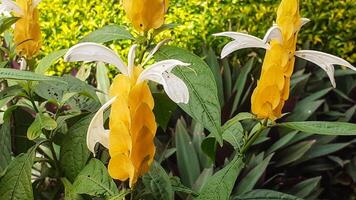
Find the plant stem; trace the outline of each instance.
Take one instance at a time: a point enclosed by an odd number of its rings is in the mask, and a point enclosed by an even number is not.
[[[267,125],[268,119],[265,119],[261,125],[260,129],[248,140],[246,145],[245,145],[241,151],[241,154],[244,155],[247,151],[254,143],[259,137],[262,132],[268,127]]]

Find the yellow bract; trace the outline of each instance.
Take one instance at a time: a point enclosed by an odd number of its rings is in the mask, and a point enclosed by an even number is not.
[[[129,19],[132,23],[135,29],[141,31],[147,31],[151,29],[156,29],[163,25],[164,21],[164,16],[168,8],[169,0],[123,0],[123,5],[127,15]]]
[[[267,50],[262,69],[261,76],[256,88],[253,93],[251,100],[252,106],[252,112],[259,118],[267,118],[273,120],[280,118],[282,114],[282,110],[286,100],[289,98],[290,82],[290,78],[293,72],[295,59],[294,55],[296,48],[297,35],[301,25],[301,19],[299,13],[299,4],[298,0],[282,0],[277,13],[277,24],[281,30],[283,38],[283,41],[281,45],[277,40],[272,40],[270,43],[271,48]]]
[[[16,45],[16,53],[29,59],[37,55],[41,47],[41,34],[39,20],[39,12],[37,8],[33,6],[32,0],[17,0],[16,2],[23,11],[23,15],[16,13],[16,17],[20,17],[18,21],[17,21],[15,25],[14,36],[14,40]]]
[[[155,117],[153,113],[154,101],[146,81],[136,85],[137,78],[143,69],[139,67],[135,67],[133,78],[120,74],[114,80],[110,90],[110,96],[117,97],[111,108],[110,121],[109,151],[111,158],[108,168],[110,176],[114,178],[123,181],[129,179],[130,188],[136,183],[138,178],[149,170],[149,167],[153,161],[155,152],[155,147],[153,142],[156,131],[156,126]]]

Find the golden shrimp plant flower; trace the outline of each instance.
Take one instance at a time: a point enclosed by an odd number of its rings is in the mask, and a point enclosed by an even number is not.
[[[338,57],[322,52],[310,50],[304,50],[296,51],[297,36],[300,29],[303,25],[309,22],[309,19],[301,18],[299,12],[299,0],[282,0],[277,12],[277,18],[276,22],[267,32],[263,40],[247,34],[234,32],[226,32],[214,34],[216,36],[226,36],[235,39],[224,47],[221,53],[222,59],[236,50],[247,48],[263,48],[267,50],[262,67],[260,78],[254,91],[251,98],[251,110],[258,118],[276,120],[282,116],[282,110],[286,100],[289,98],[291,76],[294,70],[295,56],[304,59],[313,63],[325,70],[333,86],[336,87],[334,76],[334,65],[342,65],[356,71],[356,68],[346,61]]]
[[[123,5],[127,16],[132,23],[135,29],[139,31],[147,31],[151,29],[156,29],[162,26],[164,22],[164,16],[167,11],[169,2],[168,0],[123,0]]]
[[[189,92],[185,83],[171,72],[174,67],[181,66],[186,66],[190,65],[177,60],[164,60],[148,66],[144,69],[140,66],[134,66],[136,45],[132,46],[129,53],[128,64],[127,68],[119,56],[113,51],[105,46],[94,43],[81,43],[70,48],[65,56],[65,61],[69,62],[78,61],[90,61],[104,62],[116,66],[121,73],[115,77],[110,88],[110,100],[100,108],[93,118],[89,126],[87,134],[87,145],[90,151],[95,154],[95,144],[100,143],[105,147],[109,149],[109,153],[111,157],[108,167],[109,174],[115,179],[123,181],[129,179],[129,184],[131,188],[140,176],[147,172],[154,158],[155,148],[153,141],[156,131],[156,126],[155,117],[153,113],[154,101],[147,82],[149,80],[162,84],[167,94],[174,102],[187,104],[189,100]],[[109,130],[104,129],[103,122],[103,112],[111,105],[111,110],[109,124]],[[143,65],[148,61],[163,43],[160,43],[149,55]]]
[[[37,55],[41,47],[41,35],[39,19],[39,12],[37,7],[41,0],[16,0],[16,4],[13,0],[2,0],[1,9],[2,11],[13,12],[15,16],[19,18],[15,24],[14,35],[14,41],[16,45],[16,51],[18,55],[23,56],[29,59]]]

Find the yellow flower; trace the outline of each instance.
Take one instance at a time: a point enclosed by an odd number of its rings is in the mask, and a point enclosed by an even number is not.
[[[277,12],[277,24],[268,30],[263,40],[243,33],[225,32],[214,35],[219,36],[226,36],[235,39],[224,47],[221,54],[222,58],[239,49],[255,47],[260,48],[264,48],[267,50],[262,67],[260,79],[251,97],[251,110],[258,118],[276,120],[282,116],[282,110],[286,100],[289,98],[290,86],[290,79],[294,69],[295,56],[305,59],[314,63],[326,71],[334,87],[335,87],[334,73],[334,69],[333,65],[343,65],[351,69],[356,71],[356,68],[346,61],[342,59],[332,55],[320,52],[308,50],[296,51],[297,36],[301,27],[310,20],[301,18],[299,12],[299,0],[282,0]]]
[[[168,0],[123,0],[123,5],[127,15],[129,19],[132,23],[135,29],[141,31],[147,31],[151,29],[156,29],[162,26],[164,22],[164,16],[167,11],[169,2]]]
[[[99,142],[108,149],[111,157],[108,167],[109,174],[115,179],[123,181],[129,179],[130,188],[137,182],[138,178],[147,172],[154,159],[155,151],[155,147],[153,142],[157,127],[155,121],[155,117],[153,113],[154,101],[146,80],[150,80],[162,84],[168,96],[176,103],[188,103],[189,97],[189,92],[187,87],[182,80],[170,72],[175,66],[188,66],[188,64],[175,60],[167,60],[158,62],[148,67],[144,70],[139,66],[134,67],[135,53],[135,44],[130,50],[127,68],[120,58],[111,50],[104,46],[93,43],[81,43],[72,47],[65,56],[65,61],[97,61],[109,63],[117,67],[122,73],[115,77],[110,89],[110,100],[102,106],[93,118],[89,126],[87,136],[87,143],[89,150],[95,154],[95,144]],[[109,130],[105,130],[103,126],[103,113],[111,104],[111,109],[109,126]],[[158,49],[160,44],[149,55],[144,64],[148,61]]]
[[[5,11],[14,12],[16,17],[20,17],[15,24],[14,36],[14,40],[16,45],[16,51],[18,55],[23,56],[29,59],[38,54],[41,47],[41,34],[39,20],[39,12],[37,6],[42,0],[16,0],[16,3],[11,0],[2,0],[1,8]]]

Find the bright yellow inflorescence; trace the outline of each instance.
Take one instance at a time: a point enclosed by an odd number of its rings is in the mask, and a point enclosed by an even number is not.
[[[14,36],[14,40],[16,45],[16,53],[29,59],[37,55],[41,47],[41,34],[39,20],[39,12],[37,8],[33,6],[32,0],[17,0],[16,2],[23,11],[23,16],[16,12],[16,16],[20,18],[15,25]]]
[[[110,90],[110,96],[117,97],[111,108],[110,122],[109,151],[111,158],[108,168],[110,176],[114,178],[123,181],[130,179],[129,184],[131,188],[134,185],[139,177],[148,171],[150,166],[153,161],[155,152],[155,147],[153,142],[156,131],[156,126],[155,117],[153,113],[154,100],[146,81],[136,85],[137,78],[143,69],[139,67],[135,67],[133,78],[120,74],[114,80]]]
[[[281,30],[283,37],[282,45],[278,40],[273,39],[270,43],[271,48],[267,50],[262,68],[261,76],[256,88],[253,93],[251,100],[252,106],[252,112],[260,118],[275,120],[281,117],[284,104],[289,97],[290,87],[290,80],[294,67],[295,59],[294,54],[296,49],[297,35],[301,25],[301,20],[299,12],[299,0],[282,0],[277,13],[277,24]]]
[[[133,24],[134,28],[139,31],[147,31],[151,29],[156,29],[162,26],[164,22],[164,16],[167,11],[169,2],[168,0],[123,0],[123,5],[127,15],[129,19]]]

